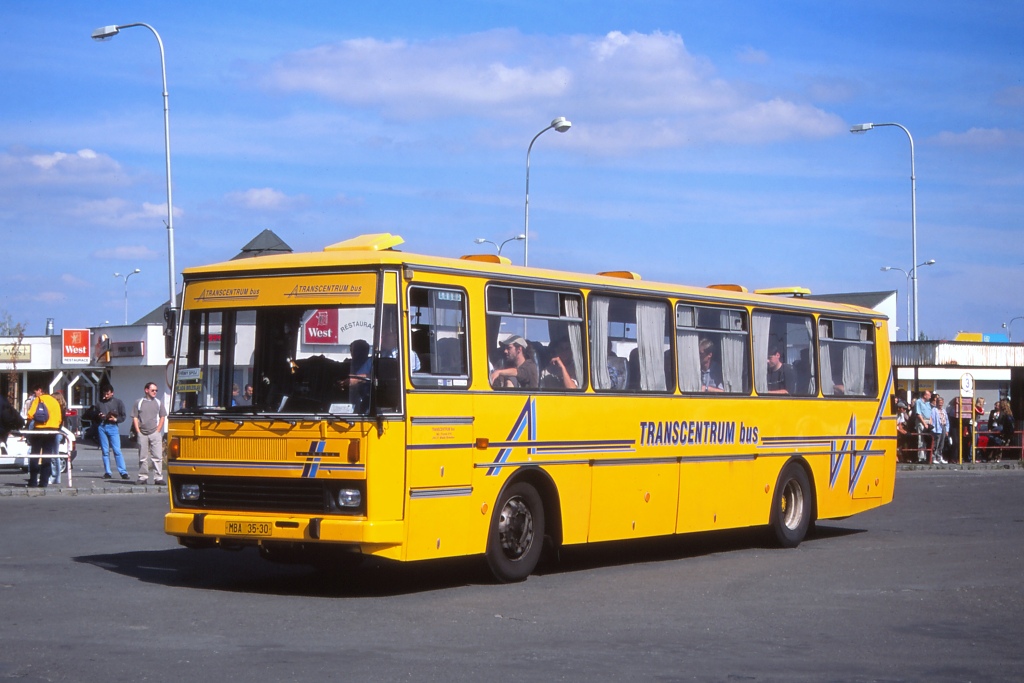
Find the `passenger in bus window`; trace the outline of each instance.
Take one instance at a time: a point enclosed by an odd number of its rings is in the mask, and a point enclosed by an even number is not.
[[[362,412],[366,410],[369,404],[370,380],[372,369],[372,363],[369,357],[370,344],[364,340],[356,339],[350,345],[351,358],[349,362],[349,372],[347,380],[347,384],[349,391],[349,402],[355,405],[357,411]]]
[[[795,378],[792,366],[781,361],[781,349],[777,347],[769,347],[767,362],[768,367],[767,380],[767,394],[793,394],[795,390]]]
[[[714,344],[709,338],[702,338],[699,343],[699,349],[701,368],[701,385],[700,390],[703,392],[724,392],[724,384],[722,378],[721,366],[714,357]]]
[[[552,344],[552,357],[548,367],[549,377],[554,380],[550,388],[578,389],[578,387],[570,342],[566,339],[562,339]]]
[[[528,344],[521,336],[512,335],[502,343],[506,367],[493,370],[490,376],[491,387],[500,388],[538,389],[539,384],[539,371],[535,362],[527,356]]]
[[[397,331],[387,326],[382,335],[382,346],[381,357],[386,358],[393,358],[397,359],[399,355]],[[419,356],[416,352],[410,349],[410,366],[412,372],[419,372],[421,368]]]

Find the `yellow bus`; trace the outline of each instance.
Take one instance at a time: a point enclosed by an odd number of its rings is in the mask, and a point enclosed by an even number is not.
[[[794,289],[759,294],[735,285],[690,287],[648,282],[627,271],[591,275],[512,266],[507,258],[485,255],[445,258],[403,253],[399,236],[376,234],[353,238],[313,252],[242,259],[186,270],[176,355],[167,465],[171,501],[164,529],[189,548],[257,546],[266,559],[323,559],[339,563],[368,556],[404,561],[482,554],[498,581],[523,580],[534,570],[545,542],[568,545],[754,526],[765,526],[782,547],[799,545],[816,519],[843,518],[892,501],[896,466],[892,383],[886,318],[873,310],[809,300]]]

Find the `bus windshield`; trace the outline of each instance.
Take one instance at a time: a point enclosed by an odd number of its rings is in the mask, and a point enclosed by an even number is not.
[[[374,374],[378,364],[374,361],[375,325],[375,307],[371,305],[334,305],[327,307],[278,306],[257,309],[231,308],[188,311],[181,332],[173,408],[178,413],[296,414],[363,415],[370,413]],[[387,349],[386,356],[397,355],[395,349]],[[394,335],[385,334],[385,342]]]

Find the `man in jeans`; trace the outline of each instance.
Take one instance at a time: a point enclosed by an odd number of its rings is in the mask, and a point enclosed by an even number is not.
[[[144,386],[144,397],[138,400],[133,406],[132,414],[134,427],[138,435],[139,457],[139,472],[137,484],[146,484],[148,480],[150,461],[154,470],[154,485],[164,485],[162,470],[162,437],[166,411],[161,401],[157,398],[158,386],[151,382]]]
[[[931,391],[925,389],[915,403],[914,410],[917,421],[916,430],[918,434],[918,462],[928,462],[928,456],[932,446],[933,424],[933,410],[931,404]]]
[[[120,447],[120,434],[118,425],[124,421],[127,416],[123,402],[114,396],[114,391],[111,385],[103,385],[101,389],[101,400],[93,407],[99,421],[98,430],[98,437],[100,442],[104,472],[103,478],[108,480],[112,477],[110,469],[110,450],[114,452],[116,466],[122,480],[128,480],[129,477]]]

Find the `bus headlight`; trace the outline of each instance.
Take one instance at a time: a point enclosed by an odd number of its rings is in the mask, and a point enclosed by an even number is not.
[[[337,494],[337,501],[339,506],[343,508],[358,508],[361,504],[361,492],[359,489],[349,488],[341,488]]]
[[[199,500],[200,496],[200,488],[199,484],[190,484],[186,483],[181,485],[180,490],[180,496],[183,501],[187,501],[194,502]]]

